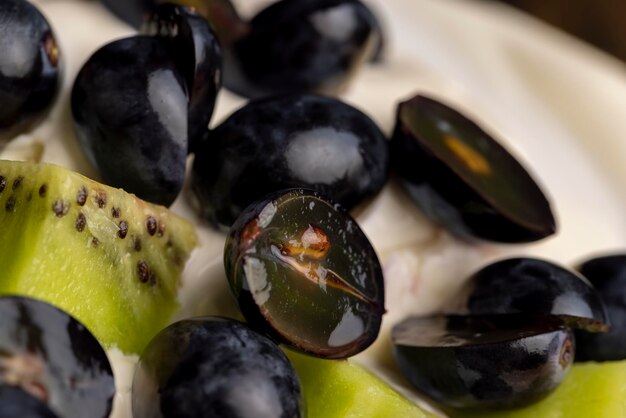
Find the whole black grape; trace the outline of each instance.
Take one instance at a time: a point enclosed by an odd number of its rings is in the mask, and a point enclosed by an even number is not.
[[[576,361],[616,361],[626,359],[626,254],[617,254],[593,258],[582,263],[578,269],[595,287],[604,302],[611,325],[609,332],[602,334],[593,334],[582,331],[577,331],[576,336],[578,347]]]
[[[302,187],[316,190],[350,209],[378,192],[386,181],[388,169],[388,151],[386,138],[376,124],[362,112],[338,100],[317,95],[304,94],[282,96],[252,101],[236,112],[211,132],[196,154],[192,172],[192,190],[198,201],[201,215],[213,224],[228,228],[248,205],[270,193],[286,188]]]
[[[203,317],[176,322],[165,329],[152,340],[142,355],[133,380],[132,399],[133,416],[144,418],[189,418],[206,417],[239,418],[253,417],[262,418],[296,418],[305,416],[302,394],[299,380],[288,360],[276,344],[237,321],[213,317]]]
[[[46,19],[35,6],[24,0],[1,0],[0,6],[0,144],[29,128],[46,114],[56,96],[61,79],[60,50],[51,27]]]
[[[183,183],[188,145],[188,100],[185,82],[177,67],[160,39],[146,36],[136,36],[115,41],[106,45],[94,53],[83,66],[76,78],[72,92],[71,103],[76,133],[85,155],[107,184],[127,190],[148,201],[170,206],[180,192]]]
[[[373,57],[381,42],[380,25],[371,10],[359,0],[282,0],[273,3],[259,13],[250,21],[248,33],[232,45],[226,60],[225,86],[237,93],[247,97],[258,97],[282,93],[307,92],[334,94],[341,92],[351,78],[361,66]]]
[[[468,312],[472,314],[507,314],[511,313],[548,314],[562,317],[571,328],[584,329],[593,332],[606,332],[609,327],[609,320],[603,301],[594,287],[580,274],[548,261],[539,259],[521,257],[500,260],[486,266],[473,274],[469,281],[469,291],[465,302]]]

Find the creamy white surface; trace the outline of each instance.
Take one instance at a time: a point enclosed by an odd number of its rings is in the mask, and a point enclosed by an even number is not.
[[[426,221],[397,186],[391,183],[369,205],[360,210],[357,219],[376,248],[384,267],[388,311],[377,343],[357,358],[414,400],[418,396],[400,381],[390,356],[389,327],[409,313],[426,313],[443,310],[469,273],[490,260],[510,254],[534,254],[569,264],[593,253],[623,249],[626,245],[626,192],[626,142],[622,137],[626,131],[626,69],[621,63],[527,17],[497,5],[470,1],[440,0],[370,0],[386,26],[389,44],[387,63],[362,70],[343,98],[368,113],[388,133],[392,131],[396,103],[418,92],[429,93],[457,106],[493,133],[526,164],[549,195],[558,217],[560,233],[538,244],[510,246],[462,243]],[[73,0],[35,0],[53,25],[60,43],[66,70],[63,91],[48,120],[29,135],[23,135],[0,154],[1,158],[32,158],[57,163],[98,178],[82,156],[73,133],[68,97],[75,75],[89,55],[108,41],[132,34],[133,30],[109,15],[97,1]],[[186,190],[172,208],[197,223],[202,243],[186,267],[181,295],[183,309],[176,317],[204,314],[239,315],[229,293],[221,262],[224,236],[206,227],[190,209]],[[130,418],[129,392],[134,360],[114,350],[110,351],[118,385],[113,418]],[[213,125],[245,102],[224,90],[220,95]],[[243,14],[251,14],[269,1],[236,0]]]

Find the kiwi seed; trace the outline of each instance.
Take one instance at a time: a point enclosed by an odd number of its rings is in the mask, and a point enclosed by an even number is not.
[[[133,247],[136,252],[140,252],[142,248],[141,240],[137,237],[134,237],[134,240]]]
[[[18,176],[14,181],[12,186],[12,190],[14,191],[18,189],[21,185],[24,178],[23,176]]]
[[[113,218],[119,218],[121,216],[121,212],[120,208],[114,207],[113,206],[111,213]]]
[[[77,193],[76,201],[79,206],[84,206],[86,202],[88,193],[87,189],[83,186],[81,186]]]
[[[13,196],[10,196],[5,205],[5,210],[8,212],[13,212],[16,202],[15,196],[11,195]]]
[[[84,228],[85,230],[86,223],[86,219],[84,214],[83,213],[79,213],[76,221],[75,226],[78,232],[83,232]]]
[[[96,204],[97,204],[99,208],[104,208],[106,205],[107,201],[107,197],[106,192],[102,191],[103,190],[98,190],[95,195],[94,200]]]
[[[149,235],[154,236],[157,231],[157,222],[155,218],[151,216],[149,216],[146,220],[146,227],[149,234]]]
[[[142,260],[140,260],[137,264],[137,272],[140,282],[145,283],[149,282],[150,276],[150,269],[146,262]]]
[[[47,189],[47,184],[42,184],[39,189],[39,193],[38,191],[40,197],[44,197],[46,195]]]
[[[0,192],[1,194],[4,190],[6,186],[6,180],[4,176],[0,176]]]
[[[52,204],[52,209],[56,216],[60,218],[64,216],[68,213],[70,205],[67,201],[57,200]]]
[[[124,239],[127,235],[128,229],[128,225],[126,221],[120,221],[119,225],[118,236],[119,238]]]

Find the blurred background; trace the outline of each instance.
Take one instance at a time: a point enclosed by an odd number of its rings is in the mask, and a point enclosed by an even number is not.
[[[626,0],[602,0],[598,1],[580,0],[495,0],[506,3],[532,14],[547,22],[581,38],[586,41],[612,54],[626,62]]]

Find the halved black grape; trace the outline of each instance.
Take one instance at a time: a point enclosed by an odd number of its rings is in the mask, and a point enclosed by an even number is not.
[[[594,332],[606,332],[609,327],[609,320],[603,303],[595,288],[581,275],[548,261],[530,258],[511,258],[493,263],[476,272],[468,281],[469,291],[466,301],[466,308],[472,314],[525,313],[559,315],[569,326]]]
[[[324,358],[343,358],[356,354],[369,346],[377,338],[384,310],[384,286],[381,268],[373,248],[355,221],[340,207],[313,191],[297,189],[267,197],[247,208],[233,226],[226,242],[224,260],[228,280],[242,312],[251,325],[300,351]]]
[[[133,415],[138,418],[181,418],[214,417],[245,418],[252,417],[295,418],[306,416],[299,379],[287,358],[275,343],[237,321],[211,317],[179,321],[167,327],[152,340],[142,355],[133,380],[132,395]]]
[[[191,8],[172,4],[164,4],[157,7],[145,23],[142,32],[161,38],[169,52],[172,59],[185,79],[189,98],[188,121],[188,128],[189,152],[192,152],[198,142],[207,134],[209,122],[212,116],[217,95],[221,85],[221,79],[222,55],[221,48],[213,31],[206,20]]]
[[[58,416],[66,418],[84,418],[87,410],[89,417],[104,418],[109,416],[115,391],[113,374],[105,352],[93,335],[82,325],[68,314],[44,302],[24,297],[8,296],[0,298],[0,379],[0,384],[16,387],[34,397],[48,406]],[[1,396],[12,395],[3,389]]]
[[[72,92],[71,103],[75,129],[81,146],[91,164],[95,167],[106,183],[133,193],[145,200],[169,206],[180,192],[184,180],[187,151],[187,95],[184,81],[161,40],[143,35],[115,41],[106,45],[93,54],[84,65],[76,78]]]
[[[24,0],[1,0],[0,6],[0,146],[6,141],[29,128],[45,116],[56,96],[61,79],[60,60],[60,50],[51,27],[46,19],[34,5]]]
[[[208,139],[196,153],[192,174],[192,190],[197,198],[202,215],[213,224],[228,228],[247,206],[269,193],[292,187],[302,187],[315,189],[337,201],[349,209],[378,192],[386,182],[388,167],[388,152],[386,138],[376,124],[362,112],[336,99],[306,94],[283,96],[253,101],[236,112],[211,132]]]
[[[450,408],[502,407],[518,407],[535,402],[546,396],[559,385],[569,370],[574,358],[575,342],[572,331],[557,317],[520,314],[514,315],[471,316],[445,316],[425,318],[410,318],[395,326],[393,330],[394,353],[400,369],[414,386],[421,392]]]
[[[433,99],[418,95],[398,106],[395,131],[391,143],[392,164],[400,175],[409,194],[426,215],[461,237],[470,237],[503,242],[519,242],[534,241],[555,233],[556,225],[548,200],[531,177],[518,161],[477,124],[455,110]]]
[[[596,288],[606,307],[608,318],[611,324],[611,329],[606,334],[592,334],[582,331],[577,331],[576,336],[578,349],[576,359],[578,361],[614,361],[626,359],[626,254],[617,254],[593,258],[583,263],[578,269]]]
[[[378,22],[370,10],[358,0],[285,0],[275,2],[251,19],[249,33],[232,46],[231,54],[226,56],[225,86],[237,93],[247,97],[258,97],[280,93],[309,92],[336,94],[342,89],[359,67],[373,56],[375,46],[380,37]]]

